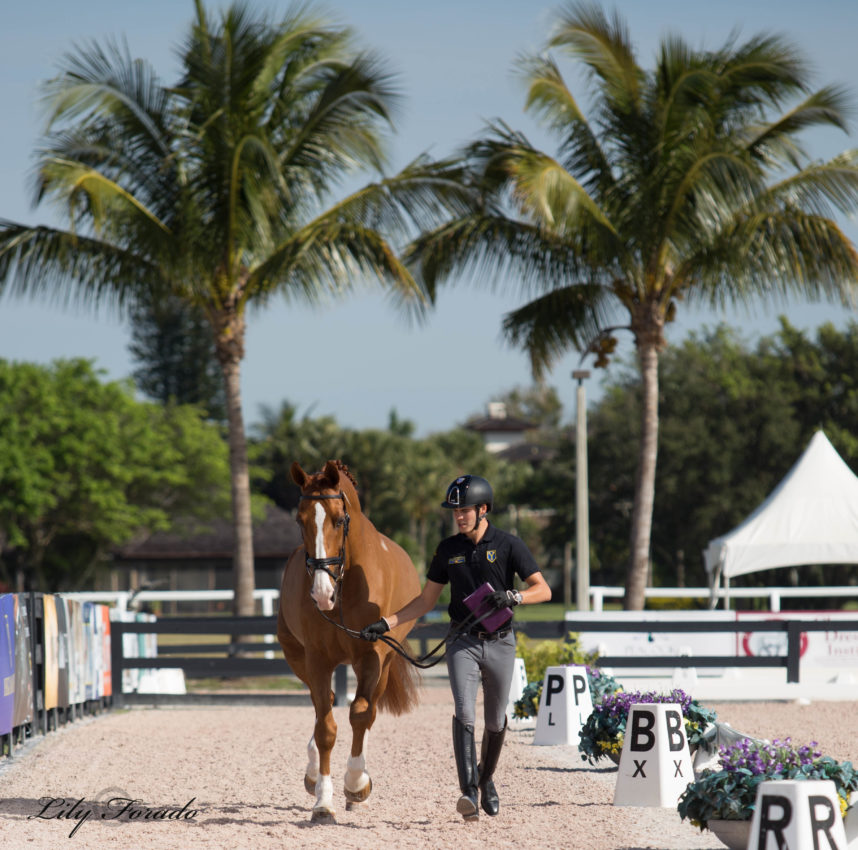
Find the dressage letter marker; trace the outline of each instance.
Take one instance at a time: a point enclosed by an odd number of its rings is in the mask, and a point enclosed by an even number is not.
[[[811,850],[847,850],[847,842],[835,784],[830,780],[780,780],[763,782],[758,786],[754,814],[752,819],[748,850],[779,850],[783,848],[807,848]]]
[[[533,742],[534,745],[578,745],[581,729],[592,711],[592,701],[586,667],[572,666],[556,666],[547,668],[543,685]]]
[[[689,782],[693,780],[693,768],[685,734],[684,723],[680,704],[633,704],[629,710],[613,805],[674,807]]]
[[[524,690],[528,683],[524,659],[516,656],[514,669],[506,711],[508,721],[517,722],[519,719],[514,717],[515,702],[522,698]]]

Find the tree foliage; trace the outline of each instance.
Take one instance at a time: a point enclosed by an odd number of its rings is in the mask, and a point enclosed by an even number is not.
[[[57,361],[49,367],[0,361],[0,566],[3,580],[12,585],[19,571],[32,589],[48,591],[86,588],[110,547],[129,540],[136,534],[168,527],[172,517],[182,515],[205,519],[229,513],[229,479],[226,447],[217,427],[206,423],[200,410],[191,406],[164,406],[136,401],[128,384],[104,381],[85,360]]]
[[[724,324],[693,335],[663,352],[661,377],[659,458],[653,528],[653,578],[655,585],[707,585],[701,554],[709,540],[732,529],[763,501],[796,461],[817,429],[823,429],[847,464],[858,473],[858,435],[855,428],[858,411],[858,324],[851,322],[842,331],[826,323],[812,337],[781,319],[781,330],[750,345]],[[633,364],[625,363],[609,382],[602,398],[592,406],[588,420],[588,439],[592,570],[600,584],[619,584],[628,553],[625,531],[633,497],[636,447],[639,423],[640,388]],[[802,584],[848,584],[854,567],[839,565],[811,565],[801,569]],[[796,570],[786,568],[736,578],[737,584],[787,584],[796,582]],[[553,481],[574,481],[574,438],[561,445]],[[549,533],[551,539],[574,538],[574,517],[570,509],[558,517]],[[560,487],[550,492],[560,498]]]
[[[149,294],[143,293],[131,311],[131,324],[132,336],[129,348],[136,365],[133,375],[137,388],[150,399],[165,404],[194,404],[203,408],[211,420],[222,423],[226,421],[226,406],[223,380],[217,360],[210,326],[201,310],[187,304],[175,297],[152,300]]]

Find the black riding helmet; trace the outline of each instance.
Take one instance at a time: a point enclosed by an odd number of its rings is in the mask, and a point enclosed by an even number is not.
[[[458,478],[449,485],[446,494],[446,498],[440,507],[448,509],[461,508],[486,504],[488,512],[492,509],[493,499],[493,492],[491,486],[487,480],[481,477],[472,475],[465,475]]]

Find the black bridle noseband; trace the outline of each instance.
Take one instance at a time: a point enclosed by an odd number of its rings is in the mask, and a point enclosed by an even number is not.
[[[339,555],[334,557],[314,558],[306,554],[305,562],[308,575],[312,576],[315,571],[322,570],[337,584],[342,583],[345,567],[345,548],[349,530],[350,518],[346,506],[345,494],[341,491],[336,494],[301,495],[301,500],[313,500],[342,499],[344,512],[343,519],[343,538]],[[336,575],[330,568],[334,566],[338,568]]]

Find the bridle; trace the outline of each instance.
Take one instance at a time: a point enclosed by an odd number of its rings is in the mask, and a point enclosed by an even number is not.
[[[322,570],[338,585],[343,581],[345,567],[345,549],[349,531],[350,519],[346,506],[345,494],[341,491],[336,494],[301,495],[301,500],[316,500],[341,499],[343,503],[343,537],[339,555],[325,558],[315,558],[305,555],[305,562],[308,575],[312,576],[316,570]],[[329,568],[337,567],[336,574]]]

